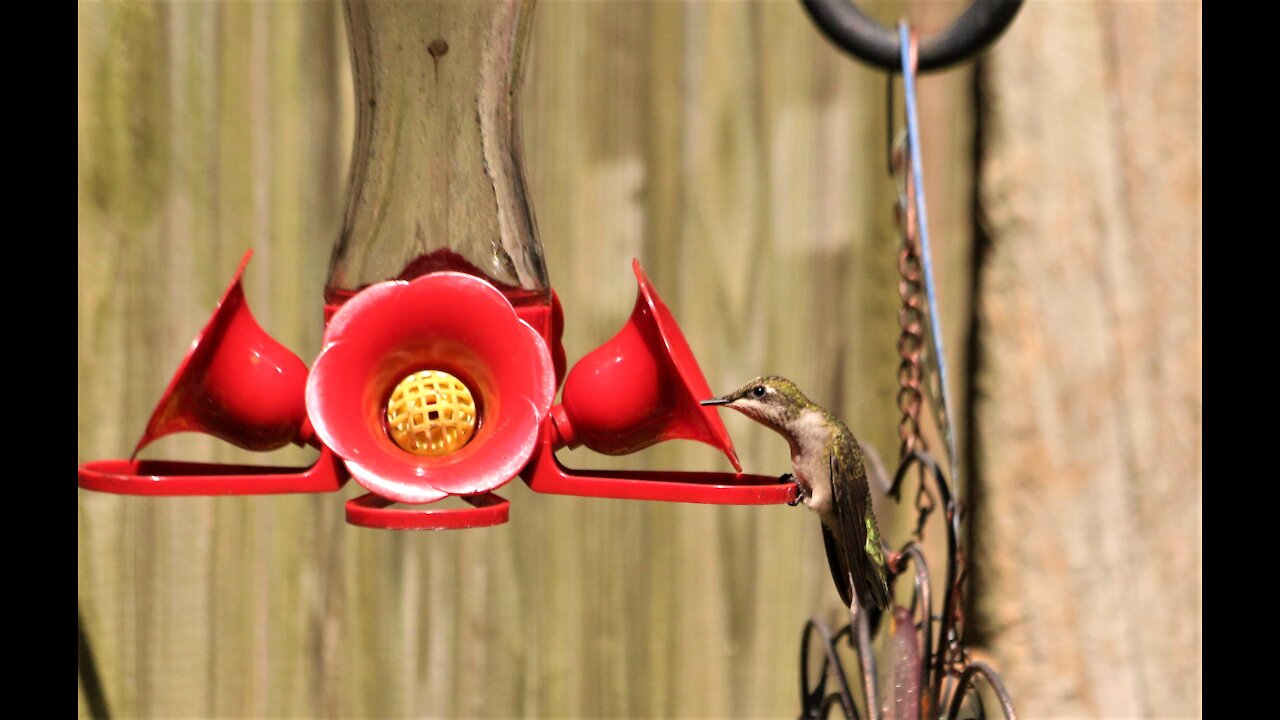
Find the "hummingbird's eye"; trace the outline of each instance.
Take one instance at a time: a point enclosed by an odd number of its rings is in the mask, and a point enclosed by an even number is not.
[[[759,398],[764,396],[767,390],[762,386],[756,386],[752,391],[755,397]]]

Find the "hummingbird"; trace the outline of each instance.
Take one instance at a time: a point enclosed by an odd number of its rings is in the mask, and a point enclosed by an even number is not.
[[[844,423],[806,397],[791,380],[778,376],[762,376],[721,397],[701,401],[701,405],[722,406],[734,409],[783,436],[789,444],[794,474],[800,492],[792,506],[803,502],[819,515],[829,567],[842,601],[852,609],[853,597],[865,608],[885,609],[890,603],[885,559],[872,506],[863,450]]]

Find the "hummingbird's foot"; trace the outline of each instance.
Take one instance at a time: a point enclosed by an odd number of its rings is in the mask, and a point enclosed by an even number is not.
[[[797,484],[797,495],[792,501],[788,502],[788,506],[795,507],[804,501],[807,496],[804,487]],[[790,482],[794,480],[794,476],[788,473],[780,476],[780,482]]]

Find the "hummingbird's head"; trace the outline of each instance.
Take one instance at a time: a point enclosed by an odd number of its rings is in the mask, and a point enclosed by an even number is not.
[[[702,405],[718,405],[731,408],[776,430],[782,430],[805,409],[815,407],[789,379],[774,375],[756,378],[732,392],[721,397],[701,401]]]

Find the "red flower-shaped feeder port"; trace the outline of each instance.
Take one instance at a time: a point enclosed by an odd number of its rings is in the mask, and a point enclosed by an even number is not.
[[[471,275],[441,271],[410,280],[379,283],[362,290],[340,308],[327,326],[323,347],[306,382],[306,408],[316,435],[344,461],[354,480],[374,494],[348,502],[348,520],[356,524],[384,527],[474,527],[506,521],[506,501],[490,492],[516,477],[532,456],[555,393],[555,374],[551,356],[541,335],[518,317],[510,302],[490,284]],[[476,508],[455,510],[389,509],[390,503],[426,504],[452,495],[460,495]],[[422,526],[407,518],[422,516]]]
[[[561,405],[552,408],[539,449],[522,474],[529,487],[537,492],[611,498],[719,504],[778,504],[794,500],[799,489],[794,481],[782,482],[776,477],[743,474],[730,437],[718,415],[698,402],[713,395],[689,345],[674,318],[636,259],[632,265],[637,281],[637,297],[632,316],[617,335],[579,361],[566,377]],[[623,455],[669,439],[692,439],[720,449],[739,473],[705,472],[576,470],[563,466],[555,456],[556,449],[583,445],[604,454]]]
[[[300,358],[264,332],[248,310],[241,279],[253,252],[248,251],[206,325],[196,337],[156,407],[131,459],[90,460],[78,469],[78,483],[82,488],[109,493],[161,496],[214,495],[251,495],[285,493],[336,492],[349,479],[338,458],[317,442],[307,420],[304,401],[306,366]],[[290,443],[319,446],[320,458],[309,468],[295,468],[137,459],[138,452],[158,438],[181,432],[197,432],[213,436],[245,449],[264,452]]]

